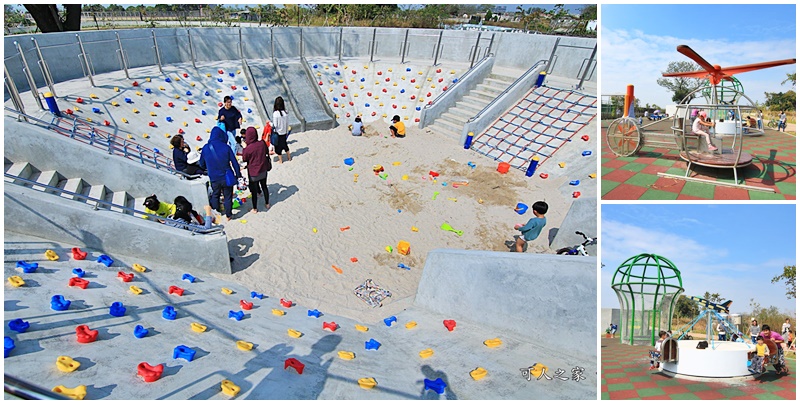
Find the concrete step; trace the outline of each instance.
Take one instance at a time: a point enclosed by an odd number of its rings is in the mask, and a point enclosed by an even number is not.
[[[468,95],[462,97],[462,99],[458,101],[467,105],[472,108],[476,109],[478,111],[482,110],[488,103],[483,100],[476,97],[471,97]]]
[[[4,157],[4,172],[6,172],[13,166],[13,162]]]
[[[425,128],[426,130],[430,130],[431,132],[440,134],[452,139],[457,140],[460,138],[460,129],[457,133],[451,126],[441,125],[439,121],[430,126]]]
[[[131,199],[126,191],[117,191],[113,192],[111,200],[112,203],[119,206],[128,207],[129,201]],[[111,207],[112,212],[113,211],[129,214],[132,212],[121,209],[117,207]]]
[[[14,162],[6,171],[6,173],[12,175],[22,178],[29,179],[34,171],[34,167],[27,162]],[[13,180],[13,183],[23,185],[24,183],[17,180]],[[11,181],[10,179],[6,179],[6,181]]]
[[[485,79],[484,79],[483,83],[492,86],[506,88],[512,84],[515,80],[505,81],[507,80],[505,80],[496,79],[489,77]]]
[[[490,73],[487,79],[491,79],[499,81],[504,81],[510,83],[508,84],[512,83],[517,80],[517,77],[506,76],[500,74]]]
[[[464,124],[458,124],[442,119],[438,119],[433,123],[444,129],[451,132],[456,133],[460,136],[460,134],[463,129]]]
[[[454,125],[458,125],[463,128],[467,121],[471,117],[465,116],[457,111],[450,109],[449,111],[441,115],[439,119],[441,119],[453,123]]]
[[[494,86],[488,85],[481,83],[476,88],[478,91],[489,94],[493,94],[495,97],[501,93],[505,90],[505,87]]]
[[[474,96],[472,92],[469,95],[465,96],[462,100],[473,104],[474,105],[480,105],[482,110],[491,100],[495,99],[493,98],[488,98],[483,96],[475,95]]]
[[[55,187],[61,179],[59,174],[54,170],[49,170],[40,173],[37,178],[33,178],[33,180],[41,184],[50,186]],[[43,191],[51,193],[57,193],[52,191],[45,191],[45,188],[41,186],[33,186],[32,188],[36,190]]]
[[[469,92],[470,96],[473,96],[479,99],[485,100],[487,103],[492,100],[496,98],[497,94],[490,93],[486,92],[476,89],[473,90]]]
[[[144,203],[146,197],[135,198],[133,205],[133,209],[144,212],[145,208]]]
[[[81,194],[83,190],[83,186],[84,182],[83,182],[82,178],[72,178],[67,180],[64,186],[63,190],[76,194]],[[82,199],[78,197],[65,192],[61,194],[61,196],[69,199],[78,200]]]
[[[483,109],[483,106],[478,105],[462,99],[456,103],[456,105],[452,108],[458,109],[472,116],[476,115],[479,111]]]
[[[101,184],[97,185],[91,185],[88,195],[90,197],[99,200],[105,200],[107,191],[105,185]],[[88,201],[86,202],[93,206],[97,203],[93,201]],[[98,208],[107,208],[107,205],[99,204]]]

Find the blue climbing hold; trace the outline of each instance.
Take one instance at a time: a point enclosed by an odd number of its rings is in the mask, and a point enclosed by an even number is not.
[[[96,107],[94,107],[93,109],[92,107],[92,111],[95,113],[99,113],[98,114],[100,113],[100,109]]]
[[[232,95],[229,96],[231,100],[234,100],[236,98]]]
[[[591,151],[587,150],[582,152],[582,156],[589,156],[593,153]]]
[[[228,314],[228,317],[237,321],[241,321],[242,320],[244,316],[244,312],[241,310],[237,312],[235,312],[232,310],[230,310]]]
[[[365,82],[365,78],[361,78],[360,80],[361,82]]]
[[[170,116],[167,116],[166,119],[167,122],[172,122],[173,120],[174,119]]]
[[[365,349],[368,350],[378,350],[378,349],[381,345],[379,342],[373,339],[369,339],[371,340],[365,342]]]
[[[217,78],[218,83],[219,82],[223,82],[223,79],[221,78]]]
[[[405,93],[405,89],[401,89],[400,92],[401,93]]]
[[[205,91],[204,94],[206,96],[210,96],[210,92],[209,91]]]
[[[383,320],[386,325],[386,326],[391,327],[392,323],[397,322],[397,320],[396,316],[393,316],[386,318]]]
[[[397,267],[400,268],[408,270],[412,269],[406,265],[402,263],[398,263]]]
[[[204,110],[202,110],[201,113],[201,115],[205,115],[203,116],[207,115],[207,112]]]
[[[370,107],[370,104],[369,103],[365,103],[365,107]]]
[[[334,102],[338,102],[338,98],[337,97],[333,97],[333,100]]]
[[[148,330],[141,325],[136,325],[133,332],[134,336],[139,339],[144,337],[148,334]]]
[[[570,185],[576,186],[580,184],[580,181],[578,180],[572,180],[574,181],[570,181],[569,184]]]
[[[410,66],[409,68],[408,66],[406,69],[406,72],[410,72],[411,70]]]
[[[457,83],[458,82],[458,78],[456,78],[452,80],[452,83]]]
[[[131,98],[126,97],[124,100],[126,103],[131,103],[133,102]]]
[[[313,66],[314,69],[317,69],[318,67],[317,63],[316,65],[315,63]]]
[[[16,268],[20,268],[25,273],[35,273],[38,268],[38,263],[28,263],[24,261],[17,261]]]
[[[341,75],[340,71],[335,71],[335,75],[339,76],[340,75]]]
[[[54,295],[51,299],[51,308],[56,311],[65,311],[69,308],[71,301],[67,300],[61,295]]]
[[[190,274],[186,273],[182,275],[182,280],[187,281],[188,281],[191,283],[193,283],[196,279],[195,277]]]
[[[153,150],[155,154],[159,154],[161,153],[159,149],[158,148],[154,148],[154,150]],[[108,266],[110,266],[109,264]]]
[[[247,86],[243,86],[242,89],[246,91],[248,90],[248,87]]]
[[[173,353],[173,359],[177,359],[179,358],[184,359],[190,362],[194,359],[194,355],[196,354],[196,351],[184,345],[180,345],[175,347]]]
[[[27,331],[30,326],[29,322],[27,322],[20,318],[12,320],[8,323],[8,327],[13,331],[20,333]]]
[[[186,91],[186,93],[184,93],[188,96],[191,96],[192,95],[191,91]]]
[[[149,94],[153,92],[152,91],[150,88],[146,88],[145,91],[145,92]]]
[[[10,354],[11,350],[15,349],[15,344],[13,339],[9,337],[5,336],[7,337],[4,337],[4,358],[7,358]]]
[[[109,314],[112,316],[117,317],[121,317],[125,315],[126,309],[122,303],[120,302],[113,302],[111,306],[110,307]]]
[[[162,317],[167,320],[175,320],[177,316],[177,313],[175,309],[171,306],[167,306],[163,309],[162,313]]]
[[[260,293],[254,292],[256,291],[251,291],[251,298],[255,299],[256,298],[260,300],[263,299],[264,295]]]
[[[85,276],[86,272],[81,268],[74,268],[72,271],[72,273],[76,276],[80,278],[82,278]]]
[[[107,267],[111,267],[114,261],[113,259],[106,255],[100,255],[97,260],[97,262],[102,264],[106,266]]]
[[[247,111],[248,113],[252,113],[252,109],[250,108],[248,108]]]
[[[313,310],[308,310],[308,316],[311,317],[319,318],[322,314],[319,310],[315,309]]]
[[[170,83],[171,81],[171,79],[170,78],[166,78],[165,81],[165,82]]]
[[[230,72],[229,75],[231,77],[235,77],[235,74],[232,72]]]
[[[421,109],[422,108],[418,106],[415,108],[416,111],[420,111]]]
[[[441,395],[445,393],[445,389],[447,386],[445,382],[440,378],[435,379],[437,380],[424,379],[424,390],[432,390]]]
[[[470,168],[474,169],[476,168],[476,164],[470,161],[470,162],[467,163],[467,164]]]

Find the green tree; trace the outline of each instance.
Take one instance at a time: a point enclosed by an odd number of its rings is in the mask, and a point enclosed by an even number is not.
[[[794,111],[796,104],[796,92],[790,90],[785,93],[781,92],[775,93],[765,92],[765,106],[769,109],[775,111],[783,110],[784,111]]]
[[[783,273],[777,276],[773,277],[771,283],[776,283],[782,281],[784,282],[787,288],[786,295],[788,299],[796,298],[796,265],[787,266],[789,265],[783,267]]]
[[[719,293],[713,293],[713,294],[707,291],[703,294],[703,298],[713,303],[721,303],[726,300],[723,296],[722,298]]]
[[[81,13],[81,4],[63,4],[64,10],[63,16],[59,11],[55,4],[22,4],[26,9],[34,20],[41,33],[72,31],[80,31]]]
[[[680,295],[676,303],[675,308],[675,313],[679,318],[688,319],[693,318],[699,314],[696,303],[690,299],[685,295]]]
[[[782,84],[786,84],[784,83],[790,82],[793,88],[794,87],[796,86],[796,73],[787,73],[787,79],[786,79],[780,83]]]
[[[704,79],[699,79],[683,77],[673,77],[669,78],[664,77],[657,79],[657,84],[673,92],[672,102],[680,102],[688,95],[702,85]],[[666,73],[690,72],[700,70],[699,65],[686,61],[674,61],[669,63]],[[692,96],[689,101],[696,97]]]
[[[579,19],[589,21],[593,20],[597,20],[597,4],[590,4],[584,6],[581,10]]]

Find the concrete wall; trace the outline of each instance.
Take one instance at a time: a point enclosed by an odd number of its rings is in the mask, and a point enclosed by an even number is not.
[[[130,68],[157,64],[152,34],[156,36],[162,65],[191,62],[189,39],[191,35],[196,62],[207,62],[239,59],[239,28],[160,28],[111,31],[83,31],[79,33],[58,33],[5,36],[4,40],[5,64],[21,93],[29,90],[14,40],[20,43],[38,87],[44,87],[45,83],[37,65],[38,58],[31,38],[36,38],[55,82],[67,81],[85,76],[78,56],[80,52],[76,35],[80,36],[96,74],[121,69],[115,32],[119,34]],[[558,37],[561,45],[581,46],[589,49],[582,49],[559,46],[551,70],[557,76],[578,78],[596,43],[595,38],[578,38],[516,33],[489,33],[485,32],[425,29],[365,28],[349,27],[341,29],[342,56],[348,58],[368,58],[374,41],[374,60],[401,59],[403,51],[403,43],[408,32],[408,43],[405,52],[407,61],[433,63],[440,33],[442,37],[439,61],[464,63],[482,58],[490,47],[498,66],[525,69],[537,60],[549,58]],[[301,27],[253,27],[241,29],[242,51],[247,59],[298,58],[301,54]],[[339,28],[320,27],[310,28],[302,28],[303,53],[308,56],[322,56],[339,57]],[[596,81],[596,69],[586,79]]]
[[[611,323],[618,325],[617,338],[621,335],[619,327],[621,327],[620,322],[620,309],[602,308],[600,310],[600,323],[598,333],[603,334],[605,333],[605,331]]]
[[[493,57],[489,57],[478,64],[470,71],[465,74],[457,83],[436,99],[434,103],[430,105],[425,105],[421,113],[419,127],[422,128],[433,123],[435,119],[439,117],[452,107],[486,78],[490,75],[495,61]]]
[[[596,258],[590,257],[544,255],[436,249],[428,254],[415,300],[415,305],[434,312],[445,314],[456,320],[462,319],[526,335],[533,333],[549,340],[547,345],[593,357],[596,353],[597,286]]]
[[[578,199],[574,199],[567,214],[561,224],[556,235],[550,245],[552,249],[556,250],[560,248],[577,245],[585,241],[580,235],[575,234],[576,231],[581,231],[589,237],[597,237],[597,199],[592,197],[583,197]],[[597,243],[586,246],[587,253],[592,256],[597,256]]]
[[[10,118],[4,118],[4,156],[15,162],[28,162],[40,170],[55,170],[67,178],[82,178],[91,185],[105,184],[112,191],[126,190],[133,198],[140,198],[156,193],[161,200],[171,201],[175,196],[184,195],[193,205],[201,207],[207,203],[208,198],[204,179],[189,181],[164,171],[158,170],[119,156],[111,155],[96,147],[87,145],[54,132],[32,125],[18,122]],[[102,170],[94,169],[103,166]]]
[[[546,63],[539,63],[530,69],[513,84],[509,87],[505,93],[498,96],[488,108],[477,115],[475,119],[467,122],[462,131],[460,143],[464,144],[469,133],[472,132],[477,134],[489,126],[507,110],[516,104],[535,84],[540,72],[545,69]]]
[[[4,230],[87,247],[103,251],[112,251],[117,254],[135,257],[145,254],[149,259],[169,266],[180,261],[182,266],[191,271],[205,273],[231,273],[226,235],[222,233],[206,235],[196,234],[180,229],[120,213],[106,210],[94,210],[91,205],[6,182],[4,190]]]

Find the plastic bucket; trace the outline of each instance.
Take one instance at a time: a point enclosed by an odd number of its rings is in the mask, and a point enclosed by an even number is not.
[[[501,173],[502,174],[508,173],[508,172],[510,168],[510,164],[505,162],[502,162],[498,164],[497,171]]]
[[[515,211],[517,213],[520,215],[522,215],[527,212],[528,206],[522,203],[518,203],[516,206]]]

